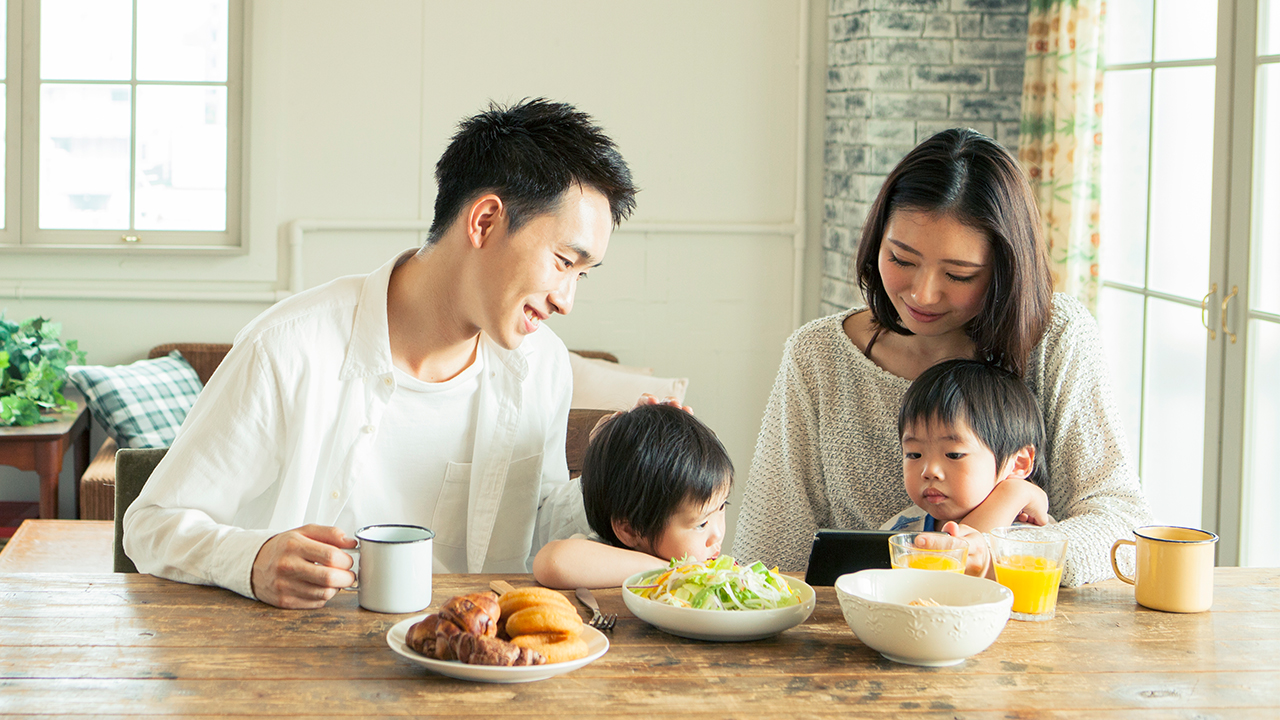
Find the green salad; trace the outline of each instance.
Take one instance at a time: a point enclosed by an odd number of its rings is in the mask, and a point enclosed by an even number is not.
[[[800,604],[800,599],[784,578],[758,561],[747,566],[742,565],[730,556],[722,555],[704,562],[695,562],[688,559],[678,561],[673,559],[668,567],[650,572],[642,576],[637,584],[629,586],[629,590],[644,598],[679,607],[714,610],[756,610],[781,608]]]

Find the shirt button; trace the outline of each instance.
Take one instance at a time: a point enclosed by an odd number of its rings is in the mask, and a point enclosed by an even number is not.
[[[384,384],[388,386],[392,386],[393,384],[393,380],[391,377],[388,377],[384,378]]]
[[[333,499],[337,500],[340,496],[340,493],[337,491],[333,491],[331,495]]]
[[[375,427],[372,425],[367,425],[362,428],[362,432],[366,434],[371,434],[375,431]]]

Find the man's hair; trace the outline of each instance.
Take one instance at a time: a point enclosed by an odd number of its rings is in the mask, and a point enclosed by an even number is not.
[[[993,273],[981,311],[964,329],[976,347],[977,357],[1023,375],[1032,349],[1039,342],[1051,314],[1052,281],[1038,207],[1029,184],[1016,159],[995,141],[971,129],[947,129],[934,135],[911,150],[888,175],[867,215],[855,263],[857,279],[878,327],[909,336],[884,288],[878,266],[881,244],[892,214],[901,209],[946,215],[985,234],[992,250]]]
[[[492,192],[502,199],[508,219],[508,230],[515,231],[532,218],[555,210],[565,191],[574,185],[593,188],[608,199],[614,227],[633,212],[636,192],[628,166],[612,141],[589,117],[572,106],[537,98],[506,107],[491,102],[488,110],[463,121],[436,165],[437,192],[433,220],[427,243],[434,244],[454,222],[461,211],[481,195]]]
[[[1033,394],[1022,380],[1008,371],[976,360],[957,359],[940,362],[921,373],[908,389],[903,399],[899,414],[898,427],[900,440],[909,426],[922,423],[954,426],[962,422],[994,455],[998,469],[1021,449],[1030,446],[1035,449],[1034,466],[1028,480],[1044,488],[1046,476],[1044,456],[1045,433],[1041,411]]]
[[[636,535],[648,541],[656,540],[684,502],[701,508],[732,481],[733,465],[722,444],[710,429],[687,411],[669,405],[642,405],[608,420],[592,438],[584,458],[581,482],[587,518],[593,531],[614,546],[625,547],[612,528],[614,520],[625,521]]]

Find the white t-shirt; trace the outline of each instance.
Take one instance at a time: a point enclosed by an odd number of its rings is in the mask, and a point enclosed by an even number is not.
[[[439,383],[427,383],[394,367],[395,388],[379,423],[371,462],[357,472],[364,477],[382,482],[359,482],[359,488],[339,515],[337,526],[353,538],[359,528],[374,524],[398,523],[421,525],[436,532],[436,540],[433,544],[433,570],[442,573],[462,573],[467,571],[466,544],[468,493],[483,360],[479,353],[475,361],[455,378]]]

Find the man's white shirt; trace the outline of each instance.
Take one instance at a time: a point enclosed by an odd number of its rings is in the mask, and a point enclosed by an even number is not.
[[[377,440],[389,421],[402,431],[404,422],[386,414],[394,399],[408,392],[397,381],[391,357],[386,304],[388,280],[404,253],[370,275],[345,277],[292,297],[270,308],[245,328],[188,415],[172,447],[124,517],[124,549],[140,571],[186,582],[218,585],[251,597],[251,566],[263,542],[279,532],[309,523],[336,525],[350,504],[352,525],[375,523],[382,510],[360,508],[367,501],[385,507],[389,494],[365,492],[385,469]],[[509,352],[481,335],[475,368],[474,418],[466,422],[472,444],[468,463],[451,462],[439,489],[453,481],[466,484],[465,506],[459,493],[450,494],[448,516],[458,521],[433,530],[463,543],[459,552],[446,552],[445,570],[457,572],[528,572],[533,554],[547,541],[587,530],[579,486],[568,478],[564,447],[572,380],[566,347],[545,325]],[[430,527],[442,515],[440,506],[402,515],[400,520]]]

